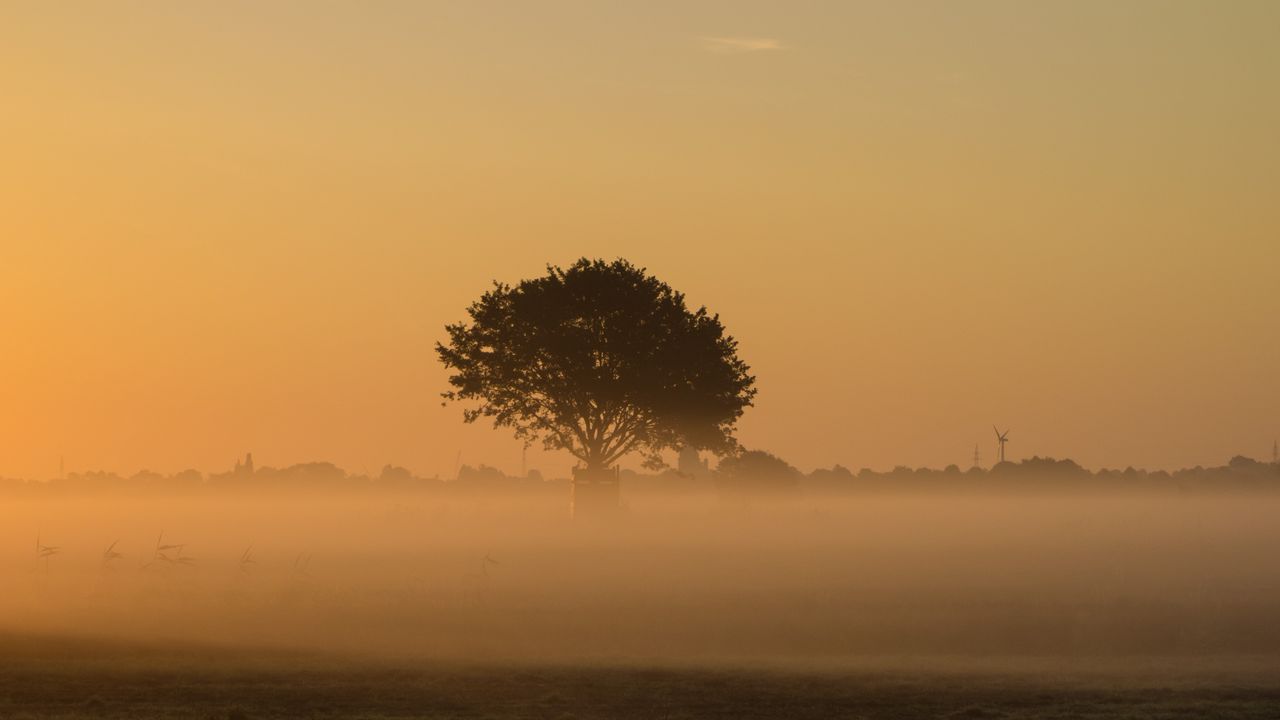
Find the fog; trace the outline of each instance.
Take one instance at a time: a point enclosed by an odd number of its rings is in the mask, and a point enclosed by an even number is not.
[[[724,502],[713,496],[626,494],[624,515],[599,522],[573,521],[561,494],[225,492],[208,495],[103,496],[75,495],[8,498],[0,538],[0,631],[315,650],[365,656],[492,660],[780,661],[831,662],[867,657],[1040,655],[1044,656],[1264,654],[1280,651],[1280,576],[1273,561],[1280,547],[1279,498],[1268,495],[910,495],[759,497]],[[58,553],[38,559],[37,539]],[[113,542],[121,557],[104,562],[104,553]]]

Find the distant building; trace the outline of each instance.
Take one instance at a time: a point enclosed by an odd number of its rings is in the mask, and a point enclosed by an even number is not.
[[[709,466],[708,461],[701,459],[698,451],[694,448],[686,446],[679,452],[677,463],[677,469],[680,473],[690,477],[695,477],[706,476],[709,472]]]
[[[254,472],[254,462],[252,457],[252,453],[247,453],[243,462],[237,460],[234,470],[234,474],[238,476],[251,476]]]

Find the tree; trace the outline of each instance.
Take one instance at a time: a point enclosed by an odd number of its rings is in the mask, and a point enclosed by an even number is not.
[[[682,294],[624,259],[609,262],[582,258],[567,269],[548,265],[547,275],[523,281],[514,287],[498,282],[467,310],[471,321],[447,325],[448,343],[437,343],[438,358],[451,373],[445,400],[479,403],[464,410],[465,422],[491,417],[495,427],[510,428],[517,439],[567,451],[593,471],[607,468],[632,451],[643,453],[648,467],[661,467],[661,451],[689,446],[723,455],[738,449],[733,436],[734,425],[756,395],[748,366],[737,357],[737,342],[726,333],[718,317],[701,308],[690,312]]]
[[[721,488],[725,490],[738,491],[790,490],[796,488],[802,475],[798,470],[782,459],[765,451],[751,450],[735,456],[724,458],[718,465],[717,472],[722,480]]]

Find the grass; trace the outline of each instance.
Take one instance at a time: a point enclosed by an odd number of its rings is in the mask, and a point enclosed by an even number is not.
[[[220,650],[188,646],[146,646],[94,641],[12,636],[0,639],[0,718],[388,718],[856,718],[879,719],[920,718],[969,719],[1066,718],[1272,718],[1280,716],[1280,685],[1272,662],[1199,672],[1116,672],[1125,661],[1110,661],[1109,668],[1083,674],[1057,671],[978,662],[970,671],[961,663],[933,669],[905,664],[816,669],[713,666],[698,667],[548,664],[450,664],[438,662],[367,661],[285,653]]]

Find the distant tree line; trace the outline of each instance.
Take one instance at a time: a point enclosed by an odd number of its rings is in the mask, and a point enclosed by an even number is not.
[[[1280,490],[1280,465],[1237,455],[1223,466],[1150,471],[1135,468],[1088,470],[1071,460],[1035,457],[1017,462],[1004,462],[990,468],[948,466],[942,469],[898,467],[887,471],[864,469],[855,472],[841,465],[804,473],[777,456],[758,450],[749,450],[723,458],[715,468],[669,469],[659,472],[622,471],[623,486],[627,493],[663,492],[762,495],[781,497],[815,494],[899,492],[1064,491],[1221,491]],[[226,472],[205,474],[193,469],[167,475],[144,470],[127,476],[101,471],[74,473],[45,482],[0,478],[0,494],[202,492],[253,490],[309,491],[328,490],[375,491],[553,493],[565,490],[568,478],[545,478],[535,469],[520,477],[486,465],[462,465],[455,478],[421,477],[402,467],[388,465],[376,474],[350,473],[330,462],[309,462],[278,468],[266,466],[254,468],[250,460]]]

